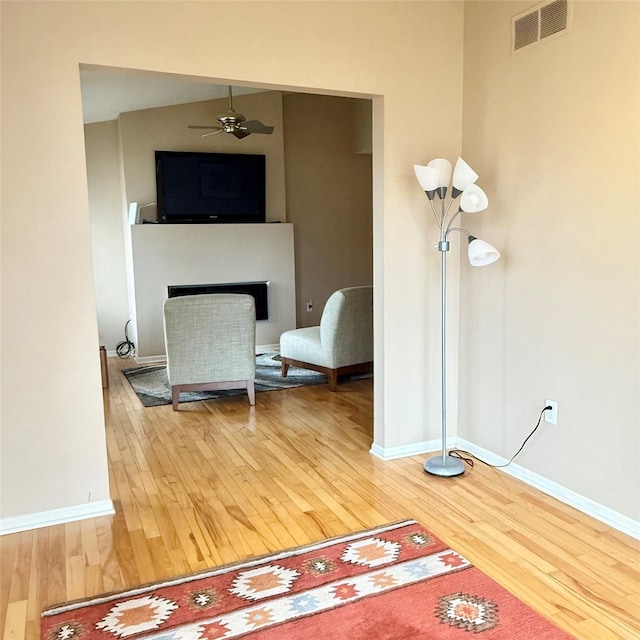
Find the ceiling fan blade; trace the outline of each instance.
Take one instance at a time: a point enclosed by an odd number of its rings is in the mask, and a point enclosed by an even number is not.
[[[222,128],[218,128],[217,130],[211,131],[207,133],[202,134],[201,137],[207,137],[212,135],[216,135],[223,132],[225,130]]]
[[[218,125],[188,125],[188,128],[193,129],[219,129],[222,128]]]
[[[251,134],[251,132],[246,130],[244,127],[239,127],[241,128],[236,128],[232,133],[236,138],[241,139]]]
[[[272,134],[274,130],[273,126],[264,125],[263,123],[257,120],[252,120],[243,122],[242,126],[251,133],[268,134]]]

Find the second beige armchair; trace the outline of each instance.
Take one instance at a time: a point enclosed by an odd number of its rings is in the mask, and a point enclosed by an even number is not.
[[[330,389],[335,392],[339,375],[364,372],[370,369],[373,361],[373,289],[370,285],[340,289],[332,294],[324,307],[319,326],[296,329],[283,333],[280,339],[280,349],[282,368],[282,376],[286,377],[290,365],[319,371],[327,375]]]

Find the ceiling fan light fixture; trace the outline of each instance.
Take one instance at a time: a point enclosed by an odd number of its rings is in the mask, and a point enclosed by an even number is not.
[[[273,133],[275,127],[266,125],[257,120],[247,121],[244,115],[235,111],[232,102],[232,87],[228,86],[228,93],[229,107],[227,112],[218,116],[216,125],[189,125],[188,128],[197,129],[208,129],[215,130],[202,136],[210,135],[220,132],[229,133],[240,139],[244,138],[253,133],[264,134],[268,135]]]
[[[241,139],[248,136],[252,132],[250,132],[245,129],[241,127],[235,127],[230,133],[236,137],[236,138]]]

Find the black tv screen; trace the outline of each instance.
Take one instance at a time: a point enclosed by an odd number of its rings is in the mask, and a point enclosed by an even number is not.
[[[155,151],[158,217],[160,221],[169,222],[255,223],[266,222],[265,186],[265,155],[161,151]]]

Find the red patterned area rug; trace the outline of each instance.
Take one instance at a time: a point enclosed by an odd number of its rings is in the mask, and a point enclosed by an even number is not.
[[[505,640],[566,640],[572,638],[528,607],[415,522],[404,521],[180,578],[48,609],[42,613],[42,640],[86,640],[124,638],[163,640],[214,640],[232,638],[252,640],[452,640],[475,637]]]

